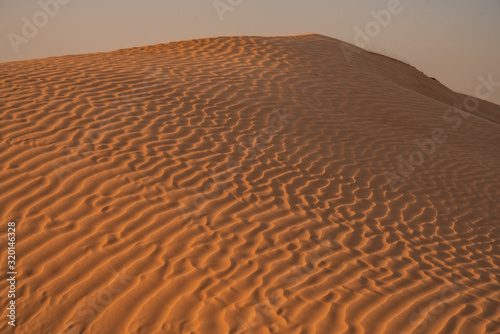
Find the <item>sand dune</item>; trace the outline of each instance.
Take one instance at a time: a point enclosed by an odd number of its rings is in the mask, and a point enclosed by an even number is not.
[[[318,34],[293,37],[233,37],[197,40],[100,53],[0,64],[0,189],[1,243],[7,244],[7,221],[17,223],[17,333],[373,333],[500,333],[500,204],[500,107],[453,92],[409,65],[352,47]],[[2,306],[1,333],[14,333],[5,319],[8,311]],[[7,305],[7,281],[1,281],[0,305]],[[7,248],[2,246],[2,264],[7,262]]]

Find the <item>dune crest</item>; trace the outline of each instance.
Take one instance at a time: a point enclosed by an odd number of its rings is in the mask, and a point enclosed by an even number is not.
[[[0,64],[0,223],[17,222],[17,333],[372,333],[500,333],[500,228],[498,224],[500,189],[500,107],[456,93],[408,65],[320,35],[288,37],[226,37],[187,41],[116,51]],[[7,305],[7,281],[1,281],[0,305]],[[0,331],[9,334],[13,330],[3,320]],[[6,228],[1,228],[1,242],[7,239]],[[2,258],[5,264],[7,251],[2,247]]]

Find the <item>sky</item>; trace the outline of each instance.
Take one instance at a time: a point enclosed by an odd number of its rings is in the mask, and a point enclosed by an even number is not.
[[[458,92],[474,95],[481,77],[490,81],[491,90],[487,100],[500,105],[500,0],[271,0],[21,0],[0,0],[0,65],[4,62],[63,55],[97,52],[198,38],[224,36],[249,35],[269,36],[314,33],[323,34],[408,63]]]

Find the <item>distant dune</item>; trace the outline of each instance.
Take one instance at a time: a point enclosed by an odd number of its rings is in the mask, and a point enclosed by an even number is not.
[[[288,37],[226,37],[165,44],[117,51],[0,64],[0,243],[7,244],[7,222],[16,222],[17,289],[16,333],[64,334],[89,333],[283,333],[287,334],[338,333],[500,333],[500,107],[450,90],[407,64],[319,35]],[[2,279],[0,298],[2,310],[1,333],[15,333],[7,323],[8,283]],[[7,264],[7,249],[1,246],[3,264]]]

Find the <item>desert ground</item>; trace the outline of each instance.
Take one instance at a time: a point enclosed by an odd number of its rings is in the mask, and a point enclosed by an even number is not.
[[[16,328],[8,325],[8,281],[0,282],[1,333],[71,334],[172,333],[283,333],[287,334],[384,333],[500,333],[500,106],[452,91],[408,64],[351,46],[335,39],[314,35],[279,37],[225,37],[178,42],[108,52],[57,57],[0,64],[0,233],[2,267],[7,273],[7,222],[16,222]]]

